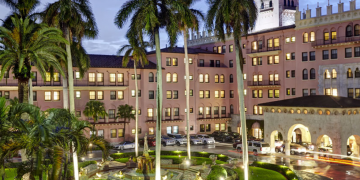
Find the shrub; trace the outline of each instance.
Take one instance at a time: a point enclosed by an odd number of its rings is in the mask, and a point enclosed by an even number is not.
[[[93,164],[97,164],[97,161],[87,161],[83,162],[81,162],[78,164],[78,168],[80,172],[80,168],[83,168],[89,165]],[[67,177],[73,177],[74,175],[73,169],[74,170],[73,164],[70,164],[67,169],[68,171]]]
[[[254,162],[253,162],[252,166],[259,167],[266,169],[272,170],[280,173],[285,176],[288,180],[294,180],[292,179],[298,180],[299,178],[293,171],[286,166],[273,164],[267,163],[256,161]]]
[[[225,180],[227,177],[227,173],[226,169],[223,168],[223,167],[216,165],[211,167],[211,171],[209,175],[207,176],[207,180],[219,180],[222,176]]]

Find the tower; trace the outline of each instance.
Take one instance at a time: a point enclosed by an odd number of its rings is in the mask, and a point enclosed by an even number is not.
[[[295,15],[296,9],[299,5],[299,1],[297,0],[255,0],[255,3],[258,9],[258,18],[257,18],[254,30],[251,32],[256,32],[264,30],[269,29],[295,24]]]

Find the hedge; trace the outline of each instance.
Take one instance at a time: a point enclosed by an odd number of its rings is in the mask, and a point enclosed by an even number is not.
[[[131,157],[129,156],[135,157],[135,152],[130,152],[128,153],[116,153],[109,155],[114,159],[127,158]],[[161,155],[165,155],[176,156],[180,155],[181,156],[187,156],[187,152],[185,151],[161,151]],[[203,157],[209,158],[210,155],[212,155],[215,153],[199,152],[192,152],[190,156]],[[218,160],[226,162],[229,158],[228,156],[220,154],[215,154],[218,158],[216,159]],[[155,155],[155,151],[149,151],[150,156],[151,155]],[[142,154],[142,152],[139,152],[140,157]]]
[[[263,162],[255,161],[252,164],[252,166],[259,167],[266,169],[272,170],[280,173],[286,177],[286,179],[291,180],[298,180],[300,179],[291,169],[286,166],[273,164]]]
[[[78,163],[78,168],[80,172],[80,168],[83,168],[89,165],[93,164],[97,164],[97,161],[84,161],[86,162],[82,162]],[[74,171],[73,173],[74,168],[72,163],[68,166],[67,171],[68,169],[67,176],[68,177],[73,177],[74,175]]]
[[[225,179],[227,178],[227,173],[226,169],[221,166],[216,165],[211,167],[211,171],[209,175],[207,176],[207,180],[219,180],[221,177]]]

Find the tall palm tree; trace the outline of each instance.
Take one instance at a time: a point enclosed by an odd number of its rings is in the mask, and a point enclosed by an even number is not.
[[[159,30],[163,27],[168,35],[170,46],[173,47],[177,41],[178,29],[178,25],[174,13],[176,11],[178,11],[185,6],[182,2],[182,0],[127,0],[122,6],[118,12],[115,18],[115,23],[119,28],[123,28],[127,20],[131,19],[129,30],[136,33],[139,32],[144,32],[150,36],[151,42],[155,44],[156,50],[157,74],[157,101],[156,99],[157,106],[156,117],[157,115],[156,124],[156,166],[155,170],[156,174],[156,180],[161,178],[160,160],[161,148],[161,128],[162,106],[162,73]]]
[[[227,34],[228,38],[232,34],[234,38],[235,49],[236,53],[236,61],[237,79],[239,102],[239,107],[241,124],[242,136],[242,144],[244,171],[244,179],[248,180],[248,153],[247,140],[246,121],[244,99],[243,69],[244,60],[241,48],[241,40],[242,36],[247,36],[249,30],[254,27],[257,16],[257,8],[253,0],[208,0],[210,7],[207,13],[207,19],[206,23],[209,30],[214,30],[214,32],[221,41],[225,42],[225,37]]]
[[[57,60],[58,57],[65,57],[65,52],[56,45],[60,43],[69,44],[62,36],[61,31],[56,28],[51,28],[44,24],[36,25],[38,24],[31,23],[29,18],[24,19],[17,17],[11,17],[14,28],[10,30],[4,27],[0,27],[0,53],[0,61],[2,65],[1,70],[0,79],[2,79],[5,73],[11,69],[14,74],[14,76],[18,81],[18,95],[20,103],[28,102],[28,83],[31,76],[31,68],[32,64],[38,69],[39,73],[45,81],[46,72],[49,71],[53,73],[54,69],[58,71],[63,75],[64,74],[58,61]]]
[[[67,106],[66,101],[69,100],[70,102],[70,111],[75,114],[75,107],[73,73],[73,64],[72,54],[74,50],[71,49],[72,42],[76,42],[81,45],[83,37],[92,39],[96,37],[98,32],[94,16],[91,9],[89,0],[59,0],[49,4],[46,8],[45,12],[43,12],[43,20],[48,24],[59,27],[63,32],[64,36],[70,43],[65,46],[67,54],[66,60],[67,64],[67,74],[68,72],[67,80],[63,78],[63,86],[65,93],[64,101],[64,105]],[[69,96],[66,95],[67,89],[67,83],[68,81],[69,92]]]
[[[85,108],[83,112],[85,116],[90,117],[94,120],[93,127],[93,135],[95,136],[97,135],[95,127],[95,123],[97,123],[99,118],[108,116],[108,115],[105,109],[104,104],[103,102],[97,101],[90,101],[86,104]]]
[[[146,49],[149,45],[149,43],[145,42],[142,41],[142,34],[140,34],[139,37],[134,37],[130,35],[129,40],[129,44],[127,45],[122,46],[119,50],[117,54],[120,55],[124,52],[125,52],[123,59],[123,67],[127,67],[130,61],[131,60],[132,60],[134,65],[135,83],[136,100],[135,107],[135,112],[138,112],[139,107],[138,102],[138,92],[137,71],[136,67],[140,65],[143,67],[148,64],[147,53]],[[135,113],[135,152],[136,158],[138,155],[138,113]]]
[[[187,45],[188,33],[189,30],[193,30],[197,32],[199,27],[199,23],[200,19],[204,21],[204,16],[202,12],[195,9],[193,9],[189,8],[198,0],[183,0],[183,4],[184,2],[186,8],[181,11],[178,11],[178,13],[176,13],[176,18],[178,22],[179,31],[184,34],[183,35],[184,41],[185,63],[185,70],[186,80],[185,78],[186,86],[186,112],[187,144],[187,150],[188,158],[191,159],[190,137],[190,133],[189,131],[190,127],[189,123],[190,119],[190,113],[189,109],[190,107],[189,103],[190,93],[190,82],[189,75],[190,77],[189,70],[189,62]]]
[[[119,105],[117,110],[117,112],[118,110],[116,119],[121,118],[123,118],[124,122],[124,132],[123,130],[124,135],[124,139],[125,139],[126,129],[126,125],[127,119],[132,120],[130,119],[135,119],[135,114],[138,114],[138,111],[133,112],[134,110],[133,106],[131,106],[127,104],[124,105]]]

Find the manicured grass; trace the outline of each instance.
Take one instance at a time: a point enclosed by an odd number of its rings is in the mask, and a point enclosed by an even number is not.
[[[181,156],[179,159],[179,156],[166,155],[162,155],[161,158],[162,159],[173,159],[173,164],[180,164],[182,161],[186,156]],[[211,164],[212,162],[210,158],[201,157],[197,157],[193,156],[191,158],[194,160],[196,160],[196,165],[200,165],[204,162],[206,162],[206,164]],[[118,158],[120,159],[115,159],[115,161],[119,162],[124,163],[128,162],[129,158]],[[226,164],[226,162],[218,160],[216,160],[216,163],[219,164]],[[154,155],[153,157],[155,157]]]
[[[9,169],[5,169],[5,180],[14,180],[17,174],[16,171],[18,170],[15,168],[7,168]],[[47,179],[45,173],[43,173],[43,179]],[[36,177],[34,178],[37,180],[40,178]]]
[[[262,168],[254,167],[250,166],[249,169],[250,169],[249,176],[249,180],[286,180],[286,178],[281,174],[275,171],[271,170],[264,169]],[[239,180],[243,180],[244,178],[243,179],[244,174],[243,169],[234,169],[238,174],[240,178],[239,179]]]

